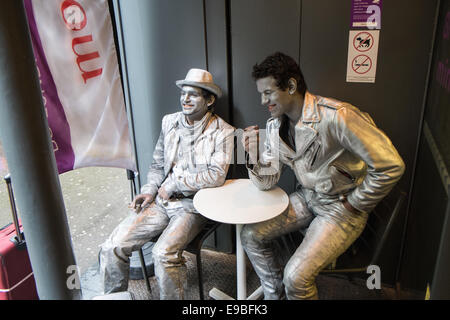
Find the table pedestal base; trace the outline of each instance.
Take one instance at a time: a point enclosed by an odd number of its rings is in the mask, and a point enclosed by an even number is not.
[[[210,289],[209,296],[215,300],[235,300],[235,299],[223,292],[216,288]],[[261,286],[253,292],[250,296],[245,299],[247,300],[261,300],[263,297],[263,290]]]
[[[263,291],[261,286],[247,298],[246,273],[245,253],[241,243],[240,235],[243,225],[241,224],[236,224],[236,254],[237,276],[237,300],[259,300],[263,295]],[[216,300],[236,300],[223,292],[215,288],[212,288],[209,293],[210,297]]]

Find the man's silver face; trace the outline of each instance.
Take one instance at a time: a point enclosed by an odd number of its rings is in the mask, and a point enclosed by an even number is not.
[[[261,94],[261,104],[266,107],[270,113],[272,117],[279,117],[285,113],[291,100],[288,90],[282,90],[277,86],[276,81],[272,76],[267,77],[256,80],[257,91]]]
[[[187,116],[198,116],[206,114],[208,107],[207,102],[203,94],[203,90],[201,88],[189,86],[183,86],[180,93],[180,101],[182,109],[183,114]]]

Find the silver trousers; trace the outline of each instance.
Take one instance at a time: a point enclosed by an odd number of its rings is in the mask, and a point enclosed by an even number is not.
[[[183,199],[183,207],[164,207],[160,201],[153,202],[150,207],[137,214],[132,211],[114,230],[108,239],[102,244],[100,252],[100,270],[103,281],[105,294],[127,290],[129,277],[129,259],[133,251],[137,250],[153,238],[160,235],[153,248],[152,254],[154,262],[155,274],[160,291],[160,300],[177,300],[184,299],[187,284],[185,260],[182,255],[183,250],[194,237],[200,232],[207,220],[193,209],[192,199]]]
[[[341,202],[337,201],[327,204],[308,206],[301,191],[292,193],[289,197],[290,201],[288,209],[280,215],[270,220],[259,223],[246,225],[242,229],[241,236],[242,244],[260,280],[264,293],[264,298],[268,300],[283,299],[318,299],[317,288],[315,284],[315,279],[319,272],[345,251],[358,237],[366,225],[368,213],[357,215],[347,210]],[[284,268],[275,250],[273,240],[285,234],[307,228],[302,242]]]

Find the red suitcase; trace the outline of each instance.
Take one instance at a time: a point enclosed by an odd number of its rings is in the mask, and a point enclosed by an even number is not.
[[[15,205],[10,176],[8,174],[5,178],[9,193],[14,222],[0,229],[0,300],[34,300],[38,299],[38,295],[32,270],[20,222],[18,219]]]

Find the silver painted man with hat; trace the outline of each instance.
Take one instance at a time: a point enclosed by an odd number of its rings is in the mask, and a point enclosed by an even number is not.
[[[119,224],[101,247],[100,256],[100,265],[105,294],[127,290],[129,275],[129,259],[133,251],[137,250],[153,238],[160,236],[152,251],[154,261],[156,278],[159,286],[161,299],[184,299],[186,290],[186,266],[182,253],[187,244],[200,232],[207,220],[194,209],[192,198],[199,189],[221,186],[225,180],[233,151],[234,128],[212,112],[212,107],[217,99],[222,95],[221,89],[213,82],[212,76],[208,71],[200,69],[190,69],[184,80],[176,81],[176,85],[181,89],[180,100],[182,111],[164,116],[162,120],[162,129],[153,154],[153,160],[147,175],[147,183],[141,189],[141,194],[137,195],[130,206],[135,210],[130,212],[127,218]]]

